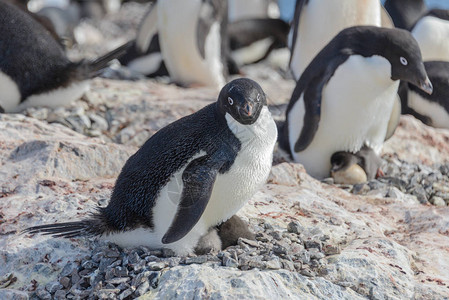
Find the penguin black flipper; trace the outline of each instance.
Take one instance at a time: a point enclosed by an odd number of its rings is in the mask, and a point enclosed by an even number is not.
[[[322,91],[335,72],[338,67],[348,59],[349,55],[343,50],[340,54],[332,60],[324,70],[322,76],[317,76],[307,82],[301,78],[298,82],[297,87],[305,87],[302,89],[295,89],[293,93],[291,103],[300,98],[300,95],[303,93],[305,112],[302,131],[294,147],[295,152],[301,152],[309,146],[314,137],[319,125],[321,114],[321,109]],[[310,64],[308,68],[304,71],[306,73],[310,66],[314,67],[314,64]],[[290,109],[293,105],[289,105]]]
[[[198,158],[190,162],[183,173],[182,178],[184,186],[177,213],[168,230],[162,239],[162,243],[167,244],[175,242],[182,238],[196,225],[204,211],[209,201],[216,178],[220,170],[226,163],[230,163],[232,160],[226,159],[226,155],[219,154],[212,157],[208,155]]]
[[[197,47],[200,54],[203,59],[205,59],[205,50],[206,38],[209,34],[209,32],[214,22],[219,19],[222,19],[222,14],[227,14],[227,8],[226,1],[216,0],[203,0],[202,3],[197,25]],[[220,35],[223,31],[221,30]]]
[[[293,27],[293,32],[291,44],[291,53],[293,54],[295,50],[295,46],[298,33],[300,20],[300,16],[302,9],[305,4],[308,4],[309,0],[297,0],[294,13],[294,17],[292,25]],[[289,64],[290,66],[291,62],[293,55],[291,55],[290,58]]]

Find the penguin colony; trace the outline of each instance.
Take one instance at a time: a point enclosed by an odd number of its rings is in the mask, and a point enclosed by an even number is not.
[[[159,130],[127,161],[118,177],[108,207],[100,208],[85,220],[36,226],[25,229],[28,234],[41,233],[59,237],[98,236],[124,247],[144,245],[153,248],[170,248],[178,254],[199,253],[220,249],[236,243],[239,237],[253,238],[246,225],[235,214],[265,182],[270,171],[273,151],[278,135],[278,130],[268,109],[267,97],[261,87],[251,79],[241,78],[228,82],[229,70],[242,64],[259,61],[267,57],[273,49],[289,45],[290,53],[289,67],[296,83],[288,104],[284,122],[279,128],[279,144],[291,157],[293,161],[303,164],[309,174],[319,179],[332,176],[336,183],[360,183],[382,175],[380,154],[383,142],[392,135],[398,122],[399,111],[413,114],[429,125],[449,128],[448,79],[448,38],[439,39],[427,33],[434,31],[445,37],[449,32],[449,14],[442,10],[425,11],[423,1],[409,0],[404,9],[398,9],[398,1],[387,1],[385,6],[397,28],[393,28],[390,18],[378,0],[298,0],[294,8],[294,17],[291,23],[268,18],[268,2],[249,10],[247,1],[229,1],[209,0],[155,0],[142,20],[134,40],[93,61],[72,62],[67,57],[64,49],[54,35],[62,32],[57,24],[53,34],[25,9],[20,9],[5,0],[0,0],[0,109],[4,112],[19,112],[29,106],[63,106],[82,96],[89,86],[89,79],[100,74],[110,61],[117,58],[131,69],[147,76],[169,76],[172,82],[185,86],[205,85],[220,90],[216,102]],[[268,40],[263,54],[248,61],[238,60],[230,52]],[[174,17],[173,11],[184,12]]]

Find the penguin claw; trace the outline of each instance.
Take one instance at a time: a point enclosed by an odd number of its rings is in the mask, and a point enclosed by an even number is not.
[[[377,169],[376,178],[383,177],[385,176],[385,173],[381,170],[383,169],[379,168]]]

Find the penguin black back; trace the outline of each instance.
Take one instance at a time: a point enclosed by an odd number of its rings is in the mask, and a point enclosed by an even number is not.
[[[424,0],[385,0],[385,7],[388,12],[393,20],[395,26],[398,28],[410,30],[415,23],[426,11],[426,6]]]

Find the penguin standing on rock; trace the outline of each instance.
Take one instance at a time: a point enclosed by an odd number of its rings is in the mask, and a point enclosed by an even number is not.
[[[159,0],[154,3],[149,12],[144,18],[142,25],[146,30],[141,30],[146,37],[137,39],[137,48],[141,53],[145,53],[157,32],[163,60],[170,76],[173,81],[183,86],[196,85],[201,85],[214,87],[218,89],[224,85],[228,74],[227,70],[228,42],[226,30],[227,26],[227,1],[219,0]]]
[[[30,233],[37,233],[41,232],[59,237],[92,236],[101,235],[123,247],[144,245],[153,248],[169,248],[180,254],[187,254],[194,250],[201,237],[207,234],[211,228],[230,218],[248,201],[267,179],[271,168],[273,151],[277,136],[276,125],[268,109],[265,94],[256,82],[244,78],[234,80],[223,87],[216,102],[189,116],[183,118],[158,131],[126,162],[116,182],[109,205],[105,208],[100,208],[90,219],[74,222],[37,226],[24,230]]]
[[[63,106],[81,97],[88,88],[90,79],[98,74],[100,70],[106,67],[108,62],[122,55],[126,50],[128,43],[93,61],[71,62],[67,57],[62,47],[43,26],[26,13],[14,6],[0,0],[0,110],[4,112],[17,112],[27,107],[34,106]]]
[[[379,0],[342,0],[338,1],[332,0],[297,0],[295,10],[294,19],[290,31],[290,47],[291,51],[290,68],[295,79],[298,80],[304,70],[323,47],[336,35],[345,28],[357,25],[365,25],[382,26],[384,22],[390,22],[389,18],[383,10]]]
[[[331,155],[337,151],[358,152],[364,145],[372,148],[375,153],[379,154],[387,134],[388,124],[397,95],[399,80],[410,82],[428,93],[432,93],[432,86],[424,68],[418,44],[409,32],[399,29],[391,29],[368,26],[357,26],[343,30],[314,58],[297,83],[286,111],[286,122],[283,127],[281,139],[281,147],[290,152],[294,160],[303,164],[309,174],[320,179],[329,176]]]

